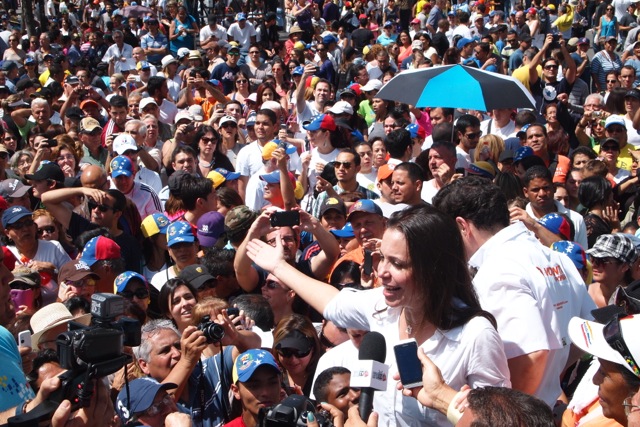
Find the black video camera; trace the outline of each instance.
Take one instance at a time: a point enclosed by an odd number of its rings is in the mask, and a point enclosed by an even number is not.
[[[259,427],[307,427],[307,416],[309,412],[314,413],[319,426],[324,427],[333,427],[332,419],[327,411],[321,411],[316,414],[314,406],[311,401],[304,396],[295,394],[287,397],[280,403],[268,408],[261,408],[259,414]]]
[[[70,400],[73,410],[89,406],[93,390],[93,380],[115,373],[132,360],[131,356],[124,353],[124,346],[139,346],[141,339],[141,327],[139,321],[128,318],[115,319],[124,313],[124,300],[121,296],[104,293],[93,294],[91,304],[92,324],[88,327],[73,321],[69,322],[69,331],[59,334],[56,341],[60,366],[68,370],[60,375],[61,385],[50,397],[28,413],[13,417],[8,420],[9,427],[21,427],[36,426],[41,421],[49,418],[63,400]]]

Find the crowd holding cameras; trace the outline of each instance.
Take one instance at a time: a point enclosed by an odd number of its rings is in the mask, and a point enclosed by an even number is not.
[[[258,0],[207,5],[194,2],[46,1],[35,32],[23,30],[13,1],[6,0],[0,13],[0,241],[0,425],[200,427],[434,425],[552,426],[640,425],[640,345],[632,337],[640,328],[640,150],[640,49],[637,2],[628,0],[426,1]],[[381,97],[393,79],[431,68],[459,65],[513,78],[535,108],[499,108],[484,111],[450,108],[452,99],[428,100],[429,109]],[[445,82],[453,89],[463,84],[460,76]]]

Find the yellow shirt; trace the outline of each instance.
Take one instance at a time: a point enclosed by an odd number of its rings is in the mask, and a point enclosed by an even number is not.
[[[529,67],[523,65],[512,72],[512,76],[518,80],[526,87],[529,92],[531,92],[530,83],[530,78]],[[538,76],[541,77],[542,75],[542,68],[539,64],[537,67]]]

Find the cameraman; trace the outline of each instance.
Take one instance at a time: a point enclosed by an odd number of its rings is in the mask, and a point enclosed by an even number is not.
[[[249,349],[260,347],[260,339],[257,334],[246,330],[238,331],[234,328],[224,309],[223,314],[219,314],[215,322],[224,328],[225,335],[219,344],[226,346],[222,352],[208,358],[201,359],[202,353],[208,344],[203,332],[194,326],[188,326],[181,337],[172,323],[167,320],[153,320],[142,327],[141,345],[134,350],[139,365],[144,374],[162,383],[176,383],[176,401],[186,412],[190,413],[194,422],[205,427],[217,426],[224,422],[230,406],[227,393],[230,385],[233,362],[240,353]]]

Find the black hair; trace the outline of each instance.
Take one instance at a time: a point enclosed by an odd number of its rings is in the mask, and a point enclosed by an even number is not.
[[[269,332],[274,326],[274,313],[269,303],[264,296],[257,294],[244,294],[238,296],[233,300],[233,304],[246,313],[244,314],[248,316],[254,321],[256,326],[265,332]]]
[[[361,159],[358,153],[352,148],[344,148],[339,151],[338,155],[341,153],[348,153],[353,155],[354,157],[354,162],[356,167],[359,167],[361,163]]]
[[[529,183],[534,179],[538,178],[548,180],[546,181],[553,182],[553,177],[551,173],[548,168],[544,166],[537,165],[531,167],[527,169],[524,176],[522,180],[524,187],[528,187]]]
[[[505,195],[496,185],[488,183],[486,179],[478,176],[469,176],[452,182],[441,189],[433,199],[433,205],[452,218],[460,217],[472,223],[477,228],[481,230],[496,231],[509,225],[510,221],[509,212]]]
[[[386,137],[384,141],[385,146],[391,158],[399,159],[406,155],[407,151],[413,144],[410,133],[404,129],[395,129],[389,133]]]
[[[404,162],[397,165],[394,170],[402,170],[407,172],[409,179],[413,182],[419,180],[424,181],[424,170],[418,164],[411,162]]]
[[[468,406],[475,416],[473,426],[516,426],[539,427],[554,427],[555,423],[551,409],[546,403],[535,397],[513,389],[502,387],[486,387],[471,390],[468,396]]]
[[[169,318],[171,310],[169,300],[172,299],[178,287],[183,286],[187,287],[193,295],[197,303],[198,298],[197,295],[197,291],[190,283],[179,278],[172,278],[167,281],[163,286],[160,291],[158,299],[158,305],[160,312],[163,317]]]
[[[147,93],[148,91],[150,97],[155,97],[156,93],[160,91],[162,87],[165,82],[166,78],[159,76],[153,76],[151,77],[150,77],[147,83]]]
[[[124,212],[127,204],[127,200],[125,195],[120,191],[116,189],[110,189],[106,191],[108,196],[112,197],[115,201],[113,208],[115,211]]]
[[[115,95],[111,97],[109,101],[109,105],[112,107],[128,108],[128,103],[127,98],[124,97],[119,95]]]
[[[353,261],[346,260],[341,262],[336,266],[331,274],[329,281],[329,285],[330,284],[338,289],[342,289],[344,287],[362,288],[361,285],[361,279],[360,264]],[[353,280],[353,285],[345,286],[341,286],[342,280],[345,276]]]
[[[81,309],[83,313],[91,313],[91,303],[85,299],[77,296],[69,299],[63,303],[68,310],[73,314],[77,311]]]
[[[333,366],[322,371],[317,377],[314,384],[313,389],[313,393],[317,402],[328,402],[328,386],[335,375],[351,374],[350,370],[341,366]]]
[[[271,110],[267,109],[261,109],[257,111],[256,116],[261,115],[267,116],[272,123],[272,125],[274,125],[278,122],[276,113]]]
[[[590,209],[597,205],[606,203],[609,199],[612,193],[612,186],[608,180],[600,176],[591,176],[582,180],[582,181],[578,188],[578,198],[580,202],[585,208]]]
[[[460,116],[457,120],[455,127],[458,132],[464,133],[468,127],[479,127],[480,123],[479,119],[475,116],[468,114]]]
[[[180,185],[180,193],[179,198],[187,211],[195,210],[197,199],[201,198],[206,199],[213,191],[213,182],[209,179],[201,177],[198,177],[187,174],[182,177]]]

